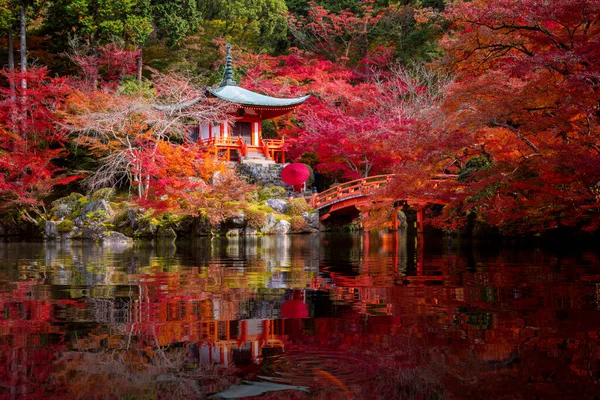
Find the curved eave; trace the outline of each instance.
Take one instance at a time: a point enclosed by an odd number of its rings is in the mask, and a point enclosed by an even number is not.
[[[256,93],[251,91],[237,86],[228,85],[214,89],[207,89],[208,94],[225,101],[244,106],[253,107],[283,108],[288,107],[294,107],[299,105],[306,101],[311,96],[309,95],[297,98],[277,98]]]

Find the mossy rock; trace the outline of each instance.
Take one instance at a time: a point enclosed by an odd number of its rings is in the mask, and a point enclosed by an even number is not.
[[[98,190],[91,194],[90,199],[91,201],[100,200],[104,200],[111,201],[115,198],[116,194],[116,190],[113,188],[106,187],[108,188],[102,188]]]
[[[56,227],[58,232],[61,233],[66,233],[72,231],[75,226],[73,222],[69,219],[65,219],[57,224]]]
[[[259,201],[264,201],[268,199],[283,199],[287,198],[288,191],[283,187],[271,184],[268,184],[258,191]]]
[[[69,208],[73,209],[77,207],[79,202],[81,199],[85,199],[85,196],[79,193],[74,192],[69,195],[58,199],[52,202],[51,205],[53,207],[57,207],[63,204],[67,205]]]

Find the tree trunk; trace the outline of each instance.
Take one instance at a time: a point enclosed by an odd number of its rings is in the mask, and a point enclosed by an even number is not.
[[[26,105],[27,101],[26,94],[27,82],[24,75],[27,70],[27,58],[26,35],[26,0],[20,0],[20,70],[23,75],[20,82],[21,94],[20,96],[21,100],[21,135],[25,135],[27,127],[27,110]]]
[[[20,53],[20,69],[22,73],[25,73],[27,69],[27,61],[26,32],[26,16],[25,11],[26,9],[25,4],[25,0],[20,0]],[[22,79],[21,85],[24,89],[26,86],[26,80]]]
[[[139,52],[139,56],[137,66],[137,76],[138,82],[141,82],[142,81],[142,77],[143,63],[142,47],[140,46]]]
[[[13,27],[9,27],[8,32],[8,65],[9,73],[12,75],[15,69],[14,54],[14,46],[12,28]],[[16,103],[16,86],[14,80],[10,80],[10,99],[12,103]]]

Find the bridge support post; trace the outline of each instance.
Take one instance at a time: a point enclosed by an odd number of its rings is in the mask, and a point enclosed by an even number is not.
[[[423,225],[424,219],[424,210],[423,208],[419,208],[418,210],[417,208],[417,220],[416,224],[417,232],[418,234],[422,234],[424,231],[424,223]]]
[[[399,223],[397,207],[393,209],[392,218],[392,229],[393,231],[397,231],[399,228]]]

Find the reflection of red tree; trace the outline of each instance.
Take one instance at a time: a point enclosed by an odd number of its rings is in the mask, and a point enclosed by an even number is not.
[[[0,293],[0,304],[4,316],[0,321],[2,367],[0,380],[4,387],[20,387],[21,392],[35,388],[41,393],[50,388],[44,381],[66,367],[57,357],[68,347],[79,354],[98,351],[119,354],[121,363],[134,372],[176,344],[185,350],[185,359],[192,365],[237,362],[259,362],[264,355],[305,347],[366,352],[374,369],[379,359],[390,357],[409,369],[422,362],[443,362],[439,369],[457,387],[456,377],[464,377],[463,385],[471,379],[490,379],[490,387],[502,391],[500,383],[509,377],[518,381],[527,378],[544,388],[549,379],[581,383],[583,392],[589,388],[589,377],[600,372],[598,334],[600,323],[590,301],[597,296],[596,286],[565,283],[589,274],[585,267],[574,263],[558,274],[553,263],[529,265],[520,269],[503,267],[501,256],[477,267],[468,273],[449,256],[423,258],[423,279],[413,279],[389,264],[377,265],[390,254],[367,253],[355,278],[329,270],[329,277],[312,280],[315,287],[330,292],[330,299],[354,309],[342,318],[304,318],[303,293],[297,290],[282,310],[283,316],[291,319],[237,320],[240,303],[256,298],[251,288],[227,288],[211,282],[197,273],[158,273],[139,286],[135,295],[113,299],[54,300],[35,282],[18,282],[12,291]],[[80,324],[89,330],[77,330],[77,336],[67,330]],[[55,386],[65,385],[61,378],[55,378]],[[90,328],[89,320],[99,323]]]

